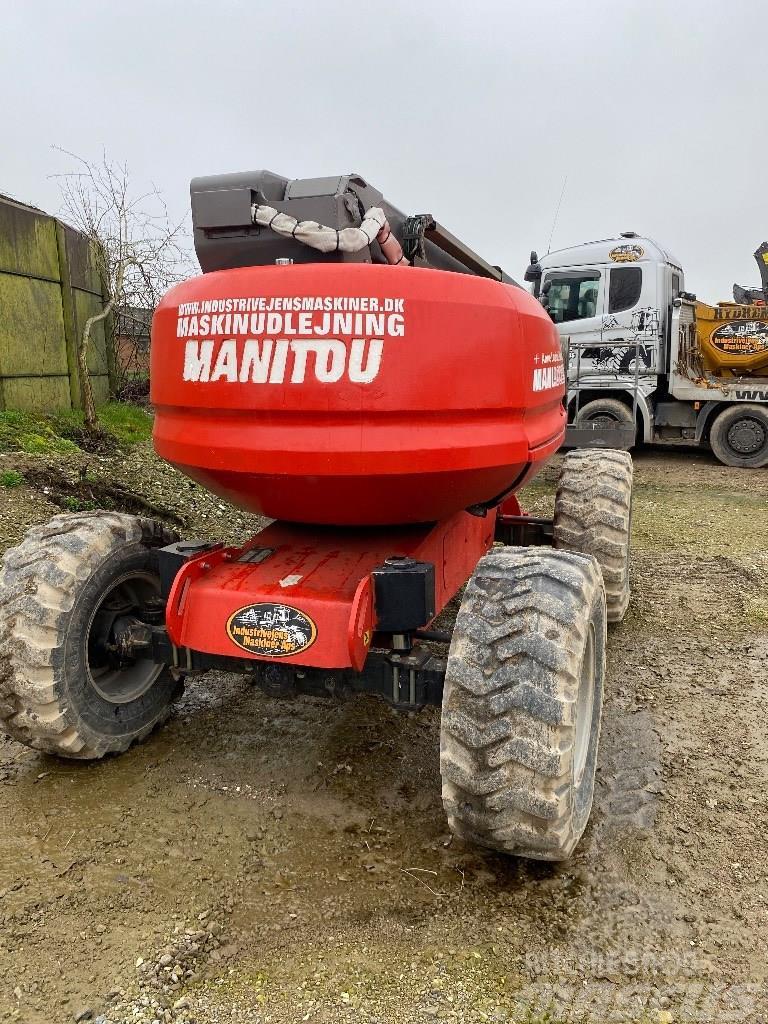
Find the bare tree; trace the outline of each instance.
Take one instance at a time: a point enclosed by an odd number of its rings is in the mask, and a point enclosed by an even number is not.
[[[191,272],[192,264],[186,242],[185,223],[172,223],[160,192],[154,187],[144,192],[134,192],[126,165],[113,162],[104,154],[99,162],[92,162],[65,150],[58,150],[75,162],[76,169],[57,176],[62,198],[62,217],[89,238],[105,290],[105,302],[101,311],[87,318],[78,342],[78,360],[83,400],[85,426],[90,430],[96,430],[97,418],[92,385],[87,364],[88,349],[93,328],[112,314],[135,309],[152,311],[168,288]],[[114,331],[107,344],[115,345]],[[114,316],[111,321],[116,325],[118,317]]]

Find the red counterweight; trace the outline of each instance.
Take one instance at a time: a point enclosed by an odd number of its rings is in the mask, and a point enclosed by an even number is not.
[[[562,356],[554,327],[539,303],[520,288],[473,276],[435,270],[360,264],[306,264],[274,267],[249,267],[210,273],[181,284],[166,295],[155,314],[152,335],[152,401],[156,410],[154,441],[159,454],[195,480],[239,506],[280,520],[331,525],[386,525],[437,521],[465,508],[494,501],[532,476],[561,444],[565,423]]]

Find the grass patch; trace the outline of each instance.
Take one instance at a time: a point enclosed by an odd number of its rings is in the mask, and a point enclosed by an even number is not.
[[[73,512],[92,511],[97,510],[100,506],[93,500],[85,499],[81,499],[75,496],[65,496],[61,501],[61,507],[68,511]]]
[[[747,598],[745,605],[745,619],[748,624],[758,629],[764,629],[768,628],[768,597],[751,596]]]
[[[151,415],[144,409],[134,405],[118,402],[112,402],[100,407],[97,411],[99,423],[103,431],[113,437],[122,444],[133,444],[151,439],[153,421]],[[72,410],[57,415],[56,419],[61,433],[78,439],[84,430],[82,410]]]
[[[0,473],[0,485],[6,488],[14,488],[22,485],[24,481],[23,475],[15,470],[6,470]]]
[[[78,446],[68,438],[56,435],[53,431],[43,433],[23,433],[18,438],[18,449],[29,454],[64,454],[78,450]]]
[[[104,406],[100,411],[101,422],[107,430],[124,443],[132,444],[150,440],[152,435],[153,419],[149,412],[137,406],[128,404],[115,402]]]
[[[0,451],[30,454],[55,454],[64,455],[82,450],[93,451],[131,445],[149,440],[152,432],[152,417],[146,410],[129,404],[114,402],[98,408],[99,430],[95,435],[84,430],[82,410],[62,411],[50,414],[15,411],[0,412]]]
[[[70,440],[63,436],[56,428],[54,418],[30,412],[8,411],[0,413],[0,451],[19,451],[30,454],[63,454],[77,450],[77,446]]]

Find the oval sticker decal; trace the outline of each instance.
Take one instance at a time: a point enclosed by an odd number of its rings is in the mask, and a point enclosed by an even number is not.
[[[310,617],[300,610],[288,605],[271,603],[257,603],[240,608],[229,618],[226,628],[228,636],[240,648],[253,655],[276,658],[299,654],[309,648],[315,641],[317,634],[316,624]]]
[[[731,354],[750,355],[768,350],[768,321],[743,321],[725,324],[716,329],[710,337],[712,344],[721,351]]]
[[[644,249],[639,244],[625,243],[615,246],[609,253],[609,257],[612,261],[621,263],[626,262],[634,262],[640,260],[644,255]]]

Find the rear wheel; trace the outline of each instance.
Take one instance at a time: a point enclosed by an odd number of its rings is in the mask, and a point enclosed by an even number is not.
[[[580,407],[576,416],[575,422],[577,426],[589,426],[609,428],[620,426],[635,427],[632,409],[617,399],[604,398],[591,401]]]
[[[563,458],[556,492],[554,518],[554,546],[559,549],[581,552],[595,557],[602,569],[607,601],[607,617],[609,622],[621,622],[626,612],[630,598],[629,561],[631,533],[633,468],[632,458],[628,452],[609,449],[572,450]]]
[[[602,704],[605,657],[605,596],[599,567],[593,557],[538,548],[497,549],[482,558],[467,586],[452,639],[445,682],[441,726],[441,766],[444,805],[451,830],[466,840],[510,854],[554,862],[570,857],[586,826],[592,803]]]
[[[710,432],[710,444],[715,455],[724,465],[751,468],[758,468],[768,465],[768,411],[764,406],[746,403],[728,407],[719,413],[713,422]]]
[[[179,686],[163,665],[147,657],[121,655],[121,636],[131,629],[163,620],[156,548],[172,542],[176,536],[152,520],[115,513],[100,512],[57,516],[44,526],[31,530],[19,546],[6,552],[0,572],[0,722],[13,738],[38,750],[70,758],[93,759],[125,750],[134,742],[145,737],[166,715]]]

